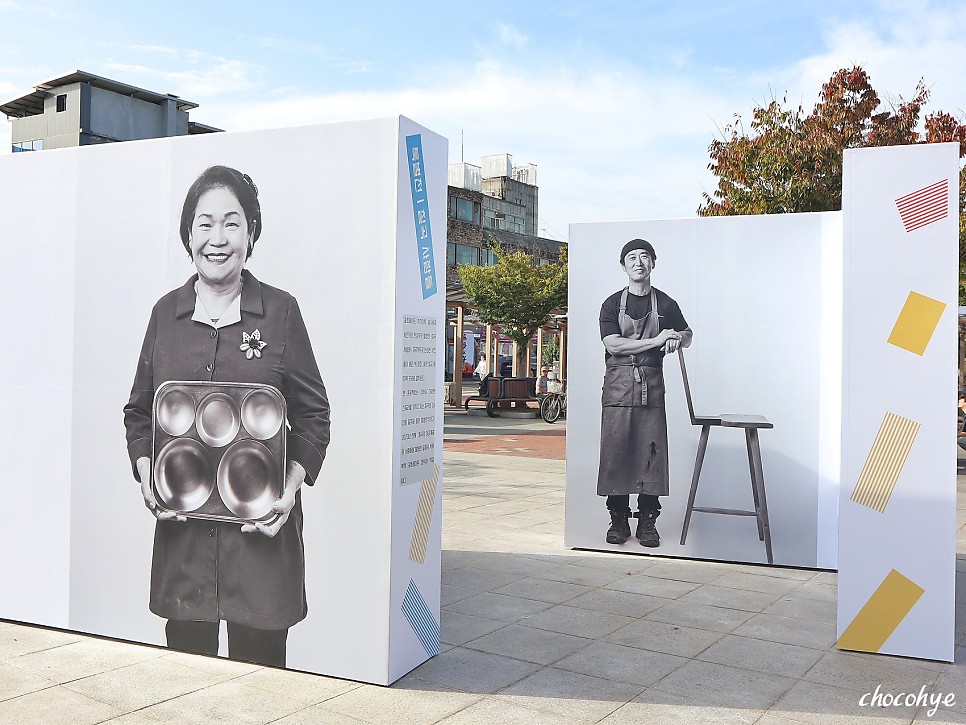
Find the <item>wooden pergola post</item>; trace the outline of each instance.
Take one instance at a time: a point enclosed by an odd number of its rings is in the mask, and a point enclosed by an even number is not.
[[[463,341],[464,310],[462,305],[457,305],[456,309],[457,313],[456,324],[456,328],[454,338],[454,366],[453,379],[450,389],[450,398],[453,404],[462,408],[462,385],[464,358]]]
[[[493,325],[486,325],[486,345],[483,349],[483,354],[486,355],[486,372],[496,374],[493,365],[493,357],[496,347],[493,342]],[[483,373],[483,377],[486,377],[486,373]]]
[[[495,376],[499,376],[499,330],[493,327],[493,338],[491,348],[491,359],[492,363],[490,366],[491,373]]]
[[[566,351],[567,350],[566,343],[566,327],[564,323],[561,322],[559,336],[560,362],[560,377],[562,380],[566,380],[566,360],[567,356]]]
[[[543,355],[544,333],[542,325],[537,331],[537,351],[536,355],[537,369],[538,377],[543,365]]]

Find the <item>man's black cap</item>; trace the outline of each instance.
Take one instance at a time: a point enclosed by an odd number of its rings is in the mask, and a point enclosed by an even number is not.
[[[656,262],[657,255],[651,243],[643,239],[633,239],[625,244],[621,251],[620,262],[623,266],[626,255],[631,251],[640,249],[648,252],[652,259],[652,260]]]

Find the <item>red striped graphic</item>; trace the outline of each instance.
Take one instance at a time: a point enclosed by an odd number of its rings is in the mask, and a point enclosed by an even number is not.
[[[944,179],[928,186],[896,199],[896,204],[906,231],[909,232],[944,218],[948,216],[948,179]]]

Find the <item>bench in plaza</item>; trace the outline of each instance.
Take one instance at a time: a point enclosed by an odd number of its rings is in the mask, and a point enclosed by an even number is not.
[[[517,409],[531,409],[529,403],[534,402],[539,410],[540,399],[536,395],[536,378],[509,378],[491,377],[486,380],[487,384],[486,395],[469,396],[464,402],[464,409],[469,411],[471,403],[482,403],[485,407],[488,417],[499,417],[498,408],[506,408],[512,405]]]

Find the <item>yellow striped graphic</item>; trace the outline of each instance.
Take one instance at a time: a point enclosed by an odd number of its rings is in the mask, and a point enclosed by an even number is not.
[[[432,477],[422,482],[415,518],[409,556],[410,560],[420,564],[424,563],[426,550],[439,479],[439,467],[434,465],[434,473]]]
[[[884,513],[912,447],[921,424],[893,413],[886,413],[851,496],[852,501]]]
[[[893,568],[842,634],[837,643],[837,648],[867,652],[878,652],[908,614],[923,594],[925,590]]]
[[[922,356],[935,331],[946,306],[944,303],[913,291],[909,293],[908,297],[899,315],[887,341],[892,344]]]

